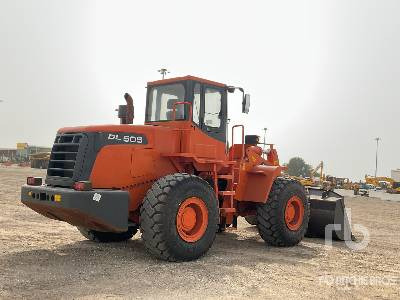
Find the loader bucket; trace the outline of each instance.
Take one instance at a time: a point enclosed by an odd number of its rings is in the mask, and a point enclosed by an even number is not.
[[[332,226],[332,238],[335,240],[340,240],[344,241],[353,239],[349,222],[345,209],[344,201],[344,197],[332,191],[329,191],[317,188],[308,188],[310,204],[310,218],[306,235],[308,237],[321,238],[325,238],[325,229],[328,224],[339,224],[336,229]]]

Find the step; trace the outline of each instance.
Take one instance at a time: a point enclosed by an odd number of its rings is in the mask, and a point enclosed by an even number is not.
[[[220,208],[220,213],[223,215],[225,215],[229,213],[236,213],[237,209],[236,211],[236,208]]]
[[[227,175],[218,175],[217,177],[221,179],[226,179],[233,180],[233,175],[229,174]]]
[[[231,196],[235,195],[235,191],[221,191],[220,190],[219,195],[226,196]]]

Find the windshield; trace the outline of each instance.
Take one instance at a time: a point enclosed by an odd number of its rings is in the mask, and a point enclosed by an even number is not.
[[[174,103],[184,101],[185,97],[185,88],[183,84],[178,83],[174,84],[166,85],[150,87],[147,111],[147,121],[162,121],[173,120],[173,113]],[[176,105],[176,114],[175,119],[180,120],[185,119],[184,105]]]

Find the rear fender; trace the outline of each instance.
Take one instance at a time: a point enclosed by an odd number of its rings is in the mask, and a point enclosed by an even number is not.
[[[276,166],[258,165],[247,171],[245,170],[240,170],[240,179],[236,191],[235,199],[238,201],[244,201],[261,203],[265,203],[267,200],[273,183],[276,178],[281,175],[282,171],[282,166]]]

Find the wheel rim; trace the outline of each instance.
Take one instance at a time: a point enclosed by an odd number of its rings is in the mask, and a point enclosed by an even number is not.
[[[285,212],[285,221],[286,225],[290,230],[294,231],[299,229],[303,222],[304,212],[304,208],[301,199],[296,196],[292,196],[288,201],[286,205]]]
[[[208,211],[206,206],[203,200],[194,196],[183,201],[180,206],[177,214],[176,225],[178,233],[184,241],[192,243],[198,241],[204,234],[207,228],[208,222]]]

